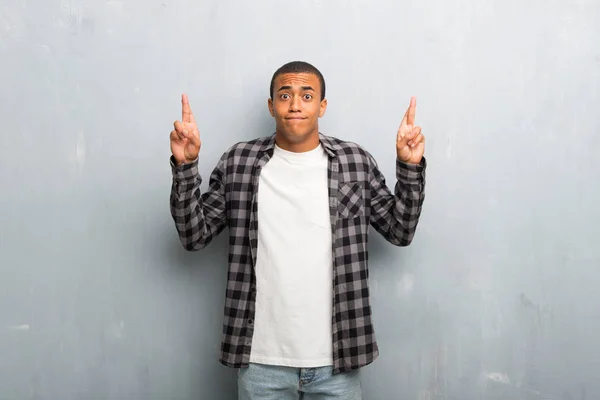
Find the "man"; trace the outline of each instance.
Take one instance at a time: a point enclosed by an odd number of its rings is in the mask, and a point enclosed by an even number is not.
[[[220,362],[238,369],[239,399],[361,399],[358,371],[379,356],[371,319],[368,283],[367,247],[369,224],[395,246],[408,246],[413,239],[423,203],[425,179],[424,139],[420,127],[415,125],[416,99],[412,98],[396,136],[396,185],[392,193],[372,156],[359,145],[321,134],[317,122],[326,112],[325,83],[321,72],[306,62],[291,62],[278,69],[272,77],[268,107],[276,123],[276,131],[273,135],[234,145],[223,154],[211,175],[207,192],[200,193],[201,178],[198,172],[198,156],[201,145],[199,133],[187,96],[182,95],[182,121],[176,121],[170,136],[173,182],[170,200],[172,214],[182,245],[188,250],[201,250],[225,228],[229,227],[229,265]]]

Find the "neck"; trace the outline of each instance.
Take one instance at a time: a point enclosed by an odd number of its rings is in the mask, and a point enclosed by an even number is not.
[[[300,139],[299,137],[297,141],[291,141],[286,138],[286,136],[277,131],[276,132],[275,143],[282,149],[291,152],[298,152],[296,153],[306,152],[315,149],[320,143],[319,132],[317,130]]]

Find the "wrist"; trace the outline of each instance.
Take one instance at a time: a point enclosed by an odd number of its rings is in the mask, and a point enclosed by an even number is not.
[[[422,157],[418,160],[406,159],[400,158],[402,157],[397,156],[397,162],[398,162],[409,165],[413,165],[417,166],[422,164],[423,160],[423,157]]]
[[[197,159],[198,158],[191,160],[185,159],[181,160],[174,157],[176,156],[171,156],[172,163],[175,167],[179,167],[184,165],[188,165],[194,163]]]

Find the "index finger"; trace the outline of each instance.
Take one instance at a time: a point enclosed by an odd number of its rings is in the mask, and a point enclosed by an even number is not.
[[[194,118],[189,102],[188,96],[184,93],[182,96],[182,122],[186,123],[187,122],[195,122]]]
[[[416,113],[416,97],[411,97],[411,99],[409,107],[406,112],[402,121],[402,124],[407,125],[414,125],[414,120]]]

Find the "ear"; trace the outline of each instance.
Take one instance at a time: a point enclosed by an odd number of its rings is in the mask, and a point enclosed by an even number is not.
[[[268,105],[269,111],[272,117],[274,117],[274,109],[273,102],[272,98],[269,98],[268,101]]]
[[[324,113],[325,114],[327,106],[327,99],[323,99],[320,105],[319,118],[323,117]]]

